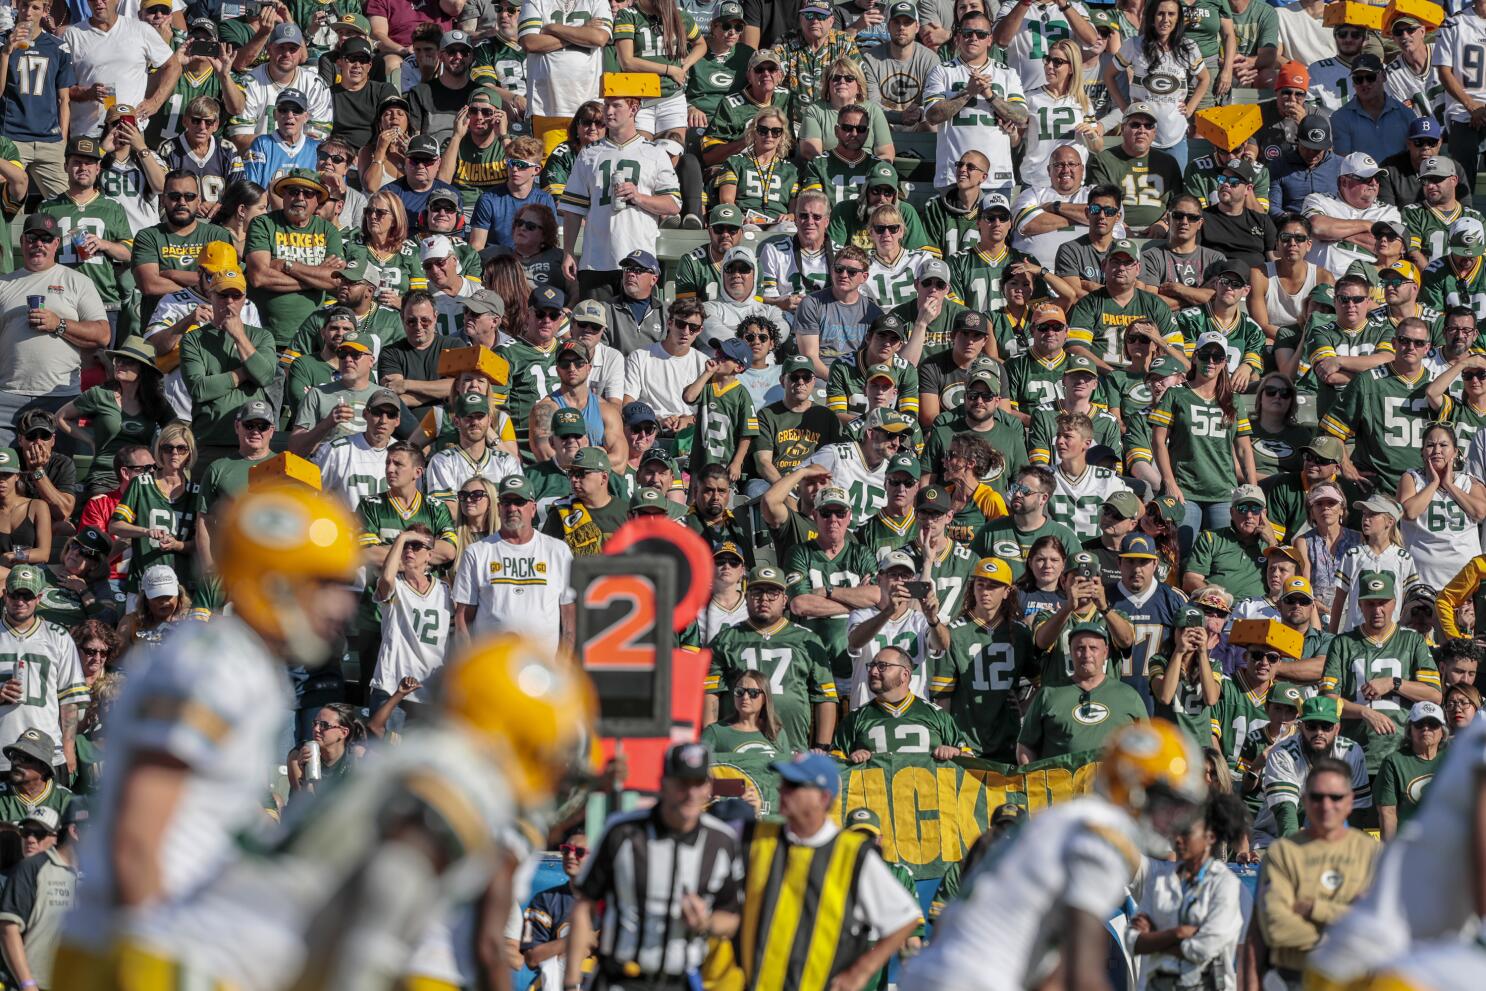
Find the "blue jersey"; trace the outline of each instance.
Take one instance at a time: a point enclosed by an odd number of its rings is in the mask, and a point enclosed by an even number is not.
[[[515,216],[520,209],[530,204],[543,205],[556,216],[557,211],[555,201],[549,193],[534,186],[525,199],[517,199],[510,194],[506,185],[481,194],[474,209],[470,228],[489,230],[487,246],[513,247],[512,233]]]
[[[418,228],[418,218],[423,212],[432,193],[436,191],[447,191],[454,194],[458,203],[464,202],[458,191],[453,186],[436,179],[430,188],[422,192],[411,190],[407,185],[405,179],[399,179],[384,185],[382,189],[396,195],[402,202],[408,217],[410,232]]]
[[[1148,669],[1151,659],[1157,656],[1169,657],[1172,651],[1176,623],[1187,602],[1186,596],[1172,586],[1155,581],[1145,596],[1130,598],[1121,581],[1111,594],[1111,606],[1127,618],[1134,628],[1134,643],[1122,665],[1122,680],[1141,693],[1150,712],[1152,702],[1149,690]]]
[[[245,176],[245,165],[235,146],[224,140],[212,138],[212,151],[203,159],[198,159],[190,152],[185,136],[181,135],[164,142],[157,153],[165,163],[167,171],[181,171],[197,175],[201,183],[203,195],[207,203],[217,203],[226,185]]]
[[[268,190],[274,180],[294,168],[303,168],[318,172],[317,157],[318,141],[306,135],[301,140],[298,146],[289,146],[282,141],[275,131],[256,137],[243,157],[244,178]]]
[[[60,89],[76,84],[71,52],[57,36],[45,31],[28,49],[12,52],[9,58],[7,79],[3,97],[3,134],[17,142],[49,142],[61,140]]]

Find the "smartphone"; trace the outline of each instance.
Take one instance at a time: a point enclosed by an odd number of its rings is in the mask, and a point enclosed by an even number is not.
[[[742,798],[745,794],[747,782],[742,778],[712,778],[712,791],[714,798]]]
[[[118,118],[118,123],[127,123],[128,125],[137,129],[137,118],[133,115],[123,115]]]
[[[932,589],[931,583],[927,581],[910,581],[906,583],[905,588],[909,595],[917,599],[925,599],[930,593]]]
[[[193,40],[188,47],[187,54],[191,57],[206,57],[210,58],[222,56],[222,48],[220,42],[204,40]]]

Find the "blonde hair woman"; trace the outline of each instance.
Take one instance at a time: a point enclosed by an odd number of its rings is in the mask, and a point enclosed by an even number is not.
[[[860,291],[885,311],[912,299],[917,295],[916,280],[919,268],[929,257],[926,252],[909,250],[904,247],[906,224],[904,214],[896,204],[889,203],[876,208],[869,214],[867,232],[871,245],[867,280]]]
[[[383,190],[370,195],[363,211],[360,229],[351,234],[346,243],[347,255],[354,258],[359,252],[384,271],[384,278],[391,277],[391,287],[377,291],[378,302],[395,310],[400,308],[402,297],[414,282],[425,278],[418,246],[410,237],[410,227],[406,210],[400,198],[390,191]]]
[[[141,576],[153,565],[166,564],[178,575],[190,573],[195,545],[197,501],[199,497],[199,485],[190,479],[197,454],[194,437],[186,423],[173,422],[162,429],[155,443],[155,467],[152,472],[134,477],[114,511],[108,530],[112,538],[131,540],[130,564],[126,582],[127,592],[139,592]]]
[[[779,108],[769,107],[760,110],[746,128],[743,137],[744,149],[728,158],[718,182],[718,202],[735,204],[743,211],[745,224],[769,224],[793,218],[788,211],[800,185],[798,171],[789,159],[792,144],[787,115]]]
[[[891,162],[896,155],[890,128],[880,103],[871,99],[864,71],[856,60],[844,58],[831,63],[820,80],[817,102],[810,104],[805,110],[800,129],[800,158],[806,161],[832,150],[838,145],[836,127],[841,111],[849,107],[858,107],[866,110],[868,130],[863,146],[872,157]]]
[[[498,491],[496,485],[482,476],[473,476],[462,485],[457,495],[457,515],[456,524],[460,548],[464,548],[494,533],[499,527],[498,509],[497,505]]]
[[[1049,187],[1048,163],[1052,152],[1059,147],[1073,146],[1086,164],[1091,150],[1098,153],[1103,147],[1102,129],[1095,121],[1084,78],[1084,66],[1079,47],[1072,39],[1063,39],[1052,45],[1043,61],[1045,83],[1026,95],[1029,117],[1024,142],[1024,154],[1020,172],[1024,186]]]

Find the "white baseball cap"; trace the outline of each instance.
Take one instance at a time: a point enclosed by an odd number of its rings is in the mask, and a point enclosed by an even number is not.
[[[1410,711],[1408,720],[1410,724],[1421,722],[1425,720],[1432,719],[1438,722],[1442,727],[1448,725],[1444,712],[1441,706],[1433,702],[1427,701],[1415,702]]]
[[[160,597],[173,597],[179,593],[179,580],[173,569],[167,565],[157,564],[146,569],[141,578],[140,591],[148,599]]]
[[[433,235],[421,240],[421,261],[436,260],[452,257],[455,253],[453,244],[447,236],[441,235]]]
[[[1353,152],[1344,157],[1340,174],[1344,176],[1353,176],[1363,179],[1368,179],[1388,171],[1384,168],[1380,167],[1372,156],[1364,152]]]

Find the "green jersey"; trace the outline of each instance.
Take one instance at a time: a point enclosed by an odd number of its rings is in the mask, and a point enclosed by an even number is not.
[[[788,111],[791,96],[787,89],[776,89],[767,104],[755,104],[745,91],[725,97],[721,101],[715,114],[711,116],[702,140],[703,152],[718,146],[731,143],[741,139],[749,122],[766,106]]]
[[[1458,276],[1448,263],[1425,271],[1422,287],[1418,298],[1420,302],[1443,312],[1454,306],[1465,306],[1471,309],[1479,320],[1486,320],[1486,259],[1478,257],[1463,276]]]
[[[1029,349],[1005,362],[1005,381],[1008,397],[1014,409],[1028,413],[1044,404],[1063,398],[1062,379],[1068,353],[1065,349],[1052,358],[1044,358]]]
[[[848,759],[853,752],[864,750],[873,755],[904,754],[930,754],[939,746],[953,746],[969,752],[959,728],[948,712],[931,703],[910,694],[897,705],[880,698],[848,713],[837,729],[832,750],[839,756]]]
[[[1032,464],[1051,465],[1058,463],[1054,446],[1057,429],[1057,418],[1063,411],[1058,403],[1047,403],[1031,411],[1032,422],[1028,430],[1028,453]],[[1107,446],[1118,457],[1123,457],[1123,443],[1119,422],[1104,405],[1095,403],[1089,414],[1094,427],[1094,444]]]
[[[1486,226],[1486,219],[1478,211],[1458,203],[1453,213],[1444,213],[1426,203],[1410,203],[1402,206],[1400,210],[1410,251],[1421,251],[1430,262],[1442,258],[1447,252],[1450,226],[1464,218],[1469,218]]]
[[[1364,746],[1369,775],[1375,775],[1385,758],[1397,749],[1402,738],[1411,702],[1391,691],[1370,700],[1362,692],[1368,682],[1382,678],[1416,681],[1439,690],[1440,676],[1425,638],[1413,630],[1396,625],[1381,641],[1366,635],[1360,627],[1335,637],[1328,648],[1321,684],[1321,691],[1384,714],[1398,726],[1398,733],[1379,733],[1372,730],[1360,719],[1346,721],[1347,735]]]
[[[766,678],[782,730],[775,746],[783,752],[799,752],[826,741],[812,739],[811,732],[815,705],[838,700],[834,677],[824,662],[821,642],[809,629],[783,618],[772,626],[761,631],[749,620],[722,630],[710,641],[711,665],[704,683],[705,693],[720,696],[720,721],[729,721],[735,716],[731,692],[744,671],[757,671]]]
[[[1187,734],[1192,743],[1200,750],[1211,745],[1214,731],[1216,705],[1207,705],[1200,684],[1192,675],[1197,662],[1189,657],[1170,704],[1154,701],[1154,714],[1174,723]],[[1165,674],[1170,661],[1166,657],[1158,655],[1148,659],[1147,673],[1152,680]],[[1213,674],[1221,686],[1226,680],[1220,670],[1214,670]]]
[[[791,411],[780,399],[758,411],[758,428],[754,443],[754,452],[770,452],[775,468],[783,475],[794,470],[821,448],[838,442],[841,436],[841,425],[839,417],[826,407],[815,404],[800,412]]]
[[[1236,483],[1234,452],[1236,440],[1250,436],[1250,421],[1240,413],[1236,421],[1230,420],[1220,405],[1204,398],[1185,385],[1168,389],[1149,417],[1152,426],[1167,428],[1167,443],[1174,477],[1186,499],[1202,502],[1227,502]]]
[[[1182,174],[1176,162],[1169,154],[1153,148],[1141,156],[1133,156],[1117,145],[1089,158],[1086,185],[1111,184],[1121,189],[1125,223],[1133,229],[1145,228],[1156,222],[1164,214],[1172,198],[1182,190]]]
[[[699,742],[706,746],[715,754],[753,753],[769,758],[778,757],[782,740],[770,741],[761,731],[736,729],[720,723],[713,723],[704,728],[700,735]]]
[[[96,386],[85,391],[73,401],[74,411],[87,421],[87,431],[93,442],[94,456],[87,479],[95,479],[113,470],[116,451],[127,444],[150,446],[157,430],[175,417],[168,407],[157,421],[141,413],[137,415],[126,415],[120,406],[112,389],[102,386]]]
[[[162,529],[177,540],[194,543],[196,518],[200,503],[200,488],[197,483],[187,481],[174,499],[168,498],[152,475],[142,475],[130,482],[123,498],[113,511],[112,519],[149,530]],[[147,569],[156,564],[168,564],[183,580],[192,574],[192,556],[190,551],[181,552],[162,549],[156,538],[145,536],[131,540],[127,560],[126,590],[138,591],[140,578]]]
[[[1231,770],[1237,775],[1244,745],[1251,732],[1269,720],[1266,711],[1268,685],[1261,691],[1248,690],[1241,684],[1242,674],[1232,679],[1222,678],[1219,702],[1213,707],[1210,735],[1216,743],[1203,742],[1205,746],[1216,746],[1226,759]]]
[[[719,186],[731,185],[735,187],[735,203],[745,213],[745,219],[756,214],[774,220],[787,211],[800,186],[798,170],[790,161],[776,158],[766,164],[761,162],[750,152],[744,151],[728,157],[718,182]]]
[[[689,252],[681,258],[677,265],[675,281],[675,299],[697,298],[704,301],[722,299],[721,282],[721,262],[712,262],[708,246],[704,245]]]
[[[1147,718],[1146,706],[1137,692],[1114,677],[1107,676],[1094,688],[1087,692],[1072,684],[1057,686],[1043,685],[1033,697],[1018,736],[1018,743],[1027,747],[1041,758],[1097,750],[1116,729]]]
[[[1235,601],[1262,596],[1267,592],[1263,577],[1265,561],[1263,551],[1270,544],[1262,539],[1242,540],[1232,526],[1214,530],[1204,530],[1197,534],[1185,567],[1186,571],[1205,576],[1207,584],[1218,584],[1230,592]]]
[[[986,625],[972,615],[965,615],[950,625],[951,647],[935,670],[931,684],[932,695],[949,697],[949,711],[965,736],[965,745],[979,757],[1016,764],[1015,748],[1021,716],[1017,705],[1017,683],[1036,677],[1035,652],[1030,633],[1021,623],[1005,622],[995,626]]]
[[[9,222],[22,209],[24,197],[17,199],[13,190],[7,181],[0,180],[0,264],[6,272],[15,268],[11,244],[13,240],[9,230]],[[10,163],[17,169],[24,170],[25,166],[21,161],[19,149],[9,137],[0,136],[0,158]]]
[[[184,133],[186,129],[186,108],[196,99],[203,96],[211,97],[222,104],[222,85],[214,70],[208,65],[199,76],[192,73],[189,68],[183,68],[172,92],[155,114],[151,116],[145,129],[145,137],[149,147],[159,150],[161,145]],[[207,196],[208,200],[215,201],[219,196]]]
[[[1259,421],[1251,421],[1251,446],[1253,450],[1256,474],[1261,480],[1275,475],[1291,475],[1297,473],[1301,466],[1303,448],[1314,438],[1316,431],[1314,427],[1287,423],[1276,432],[1265,431]]]
[[[518,437],[526,437],[529,413],[536,402],[550,394],[557,384],[555,369],[558,343],[555,339],[545,348],[537,347],[518,337],[499,349],[509,364],[509,393],[504,408],[511,419]],[[527,453],[523,444],[523,454]]]
[[[924,465],[938,477],[942,477],[944,473],[943,461],[955,436],[967,430],[976,433],[1003,457],[1004,464],[999,477],[1008,478],[1021,468],[1030,463],[1026,446],[1025,431],[1020,422],[1001,409],[994,414],[992,428],[985,431],[974,430],[970,424],[966,412],[962,409],[943,412],[933,423],[926,438],[921,459]]]
[[[1153,321],[1161,337],[1173,346],[1182,346],[1182,333],[1172,319],[1170,306],[1154,294],[1140,289],[1133,290],[1130,300],[1122,305],[1104,288],[1081,297],[1068,312],[1068,345],[1082,345],[1096,358],[1112,365],[1123,364],[1123,344],[1126,327],[1138,320]]]
[[[841,157],[839,147],[815,157],[807,163],[801,176],[801,190],[817,189],[825,193],[833,209],[842,203],[858,201],[877,160],[864,150],[861,158],[853,163]]]
[[[1007,269],[1029,257],[1023,253],[1002,245],[999,251],[989,252],[977,245],[974,250],[961,253],[950,260],[951,290],[970,309],[987,314],[1002,308],[1006,304],[1000,288]]]
[[[366,245],[364,235],[358,229],[345,237],[344,248],[348,261],[362,257],[380,270],[382,284],[405,295],[410,288],[426,288],[427,280],[420,258],[420,249],[414,240],[406,240],[388,257],[380,258]]]
[[[849,244],[854,245],[873,255],[873,248],[867,228],[867,213],[864,203],[854,200],[848,200],[833,207],[827,230],[827,239],[836,251]],[[922,251],[931,252],[937,250],[925,230],[916,209],[908,201],[898,201],[897,206],[904,219],[904,234],[902,245],[906,251]]]
[[[58,263],[81,271],[96,287],[105,309],[117,310],[122,303],[123,295],[115,262],[99,250],[84,260],[72,240],[78,232],[90,233],[102,239],[132,247],[133,237],[130,223],[119,203],[94,190],[87,204],[80,205],[69,195],[64,193],[43,201],[36,212],[56,218],[61,245],[57,257]]]
[[[368,313],[357,318],[356,324],[359,334],[375,336],[383,348],[406,338],[399,311],[375,304]],[[285,357],[317,355],[322,347],[321,332],[326,322],[328,310],[322,309],[311,313],[296,331]]]
[[[848,412],[860,415],[867,413],[866,380],[867,365],[865,356],[860,349],[850,355],[843,356],[831,363],[827,385],[827,406],[834,412]],[[896,409],[916,420],[919,407],[919,389],[918,368],[895,353],[889,361],[898,376]]]
[[[677,49],[674,53],[667,51],[664,40],[664,30],[659,16],[650,16],[634,5],[619,12],[614,19],[613,44],[627,40],[633,42],[633,56],[668,66],[680,66],[689,51],[701,37],[701,32],[691,15],[684,10],[680,11],[682,35],[677,41]],[[668,76],[659,76],[661,98],[666,98],[679,92],[679,85]]]
[[[1195,354],[1198,339],[1203,333],[1214,332],[1222,334],[1227,340],[1227,366],[1230,373],[1235,373],[1241,365],[1248,365],[1256,375],[1263,374],[1262,352],[1266,342],[1265,335],[1257,323],[1240,310],[1234,316],[1231,322],[1225,325],[1213,314],[1208,306],[1182,308],[1176,315],[1175,324],[1182,338],[1181,345],[1189,358]]]
[[[1400,828],[1417,812],[1441,761],[1444,751],[1439,751],[1433,759],[1427,759],[1400,748],[1381,763],[1373,793],[1374,804],[1379,807],[1394,806],[1397,814],[1397,824]]]
[[[1060,630],[1056,642],[1040,657],[1040,682],[1043,687],[1060,687],[1072,684],[1074,672],[1068,632],[1077,622],[1091,622],[1107,629],[1107,624],[1092,605],[1086,614],[1071,613]],[[1121,678],[1121,664],[1112,651],[1106,670],[1110,678],[1117,679]],[[1041,611],[1033,619],[1029,627],[1034,634],[1043,623],[1051,621],[1053,611]]]
[[[181,234],[174,231],[165,223],[141,229],[132,238],[130,266],[135,267],[146,264],[155,264],[159,271],[182,271],[194,269],[198,256],[207,244],[214,242],[235,243],[232,235],[224,228],[197,218],[190,233]],[[147,324],[161,298],[145,294],[141,310],[141,321]]]
[[[1270,4],[1250,2],[1244,11],[1232,11],[1237,44],[1237,53],[1246,56],[1257,56],[1263,47],[1278,47],[1279,21],[1277,12]]]
[[[1183,0],[1182,6],[1186,29],[1184,36],[1197,44],[1200,53],[1206,60],[1220,55],[1222,43],[1221,21],[1233,19],[1233,12],[1228,0]],[[1138,25],[1133,29],[1138,31]],[[1124,34],[1129,37],[1134,35]]]
[[[302,228],[290,225],[281,210],[256,217],[249,226],[246,246],[249,257],[255,252],[267,252],[269,259],[314,266],[322,265],[331,256],[344,256],[343,240],[335,225],[317,216],[312,216]],[[312,287],[295,292],[258,289],[249,293],[267,327],[271,329],[277,346],[286,348],[303,321],[322,304],[326,292]]]
[[[1455,431],[1459,447],[1463,450],[1468,450],[1472,440],[1480,429],[1486,425],[1486,409],[1478,409],[1465,400],[1458,400],[1446,394],[1438,414],[1438,420],[1450,424]]]
[[[1213,206],[1218,202],[1218,179],[1231,156],[1212,154],[1194,159],[1187,164],[1183,179],[1184,191],[1198,199],[1203,209]],[[1267,210],[1270,204],[1269,195],[1271,180],[1268,168],[1261,162],[1258,166],[1258,173],[1253,183],[1255,196],[1261,210]]]
[[[938,561],[930,563],[929,580],[933,581],[940,604],[940,613],[944,616],[959,616],[967,599],[971,579],[978,560],[963,544],[955,542],[952,537]]]
[[[539,176],[539,186],[556,199],[561,197],[579,152],[568,142],[564,141],[549,154]]]
[[[1421,368],[1413,380],[1406,380],[1395,373],[1391,365],[1383,365],[1359,374],[1344,390],[1333,408],[1321,419],[1321,430],[1353,444],[1352,462],[1363,475],[1376,475],[1379,487],[1385,492],[1396,492],[1401,477],[1407,471],[1421,466],[1423,434],[1434,417],[1426,392],[1431,378],[1428,368]]]
[[[856,539],[867,546],[876,557],[886,551],[895,550],[911,543],[916,535],[917,515],[910,506],[908,513],[901,517],[892,516],[884,510],[879,510],[856,532]]]
[[[754,439],[758,433],[758,422],[750,393],[735,379],[723,385],[713,382],[708,383],[701,406],[702,413],[701,440],[702,465],[713,464],[729,465],[741,441]]]
[[[685,92],[687,105],[705,114],[709,120],[716,114],[724,98],[740,90],[746,82],[746,68],[754,50],[746,45],[736,44],[729,51],[717,56],[709,50],[688,74]]]
[[[1318,417],[1324,417],[1335,403],[1341,390],[1327,382],[1309,374],[1316,364],[1329,357],[1353,357],[1370,355],[1380,350],[1392,352],[1393,327],[1370,320],[1361,327],[1349,330],[1341,328],[1333,320],[1316,328],[1307,335],[1308,354],[1303,355],[1298,371],[1298,378],[1315,382]]]
[[[978,202],[973,202],[967,210],[949,203],[946,194],[940,194],[928,202],[923,209],[922,218],[927,233],[935,242],[943,258],[951,260],[958,256],[975,251],[979,243],[978,221],[980,208]]]
[[[228,457],[219,459],[210,465],[200,485],[198,513],[204,515],[211,513],[220,499],[235,496],[247,488],[252,467],[275,456],[270,453],[258,459],[250,460],[239,457]]]
[[[47,781],[40,793],[32,798],[25,797],[9,783],[0,784],[0,822],[18,824],[37,808],[46,808],[55,811],[59,817],[66,812],[75,794],[67,788],[52,781]]]
[[[815,540],[793,545],[784,557],[784,571],[790,584],[789,593],[792,597],[812,592],[822,592],[827,588],[856,588],[873,581],[878,571],[876,559],[870,547],[850,539],[833,557],[828,557]],[[832,670],[844,677],[849,676],[852,663],[847,653],[848,611],[839,615],[806,620],[804,625],[816,635],[826,651],[822,655]]]
[[[922,363],[945,351],[951,346],[954,323],[961,313],[966,312],[967,308],[947,294],[941,301],[940,313],[929,322],[926,329],[920,366],[915,370],[917,374],[922,375]],[[892,308],[890,312],[904,321],[911,328],[918,319],[920,302],[916,298]],[[954,406],[962,404],[962,391],[970,369],[966,369],[960,372],[965,377],[954,384]]]
[[[457,546],[458,536],[449,511],[441,500],[427,499],[419,492],[406,504],[388,491],[380,494],[363,498],[358,506],[362,527],[360,542],[362,546],[390,545],[401,533],[414,523],[421,523],[427,526],[437,539],[449,541]]]
[[[1055,536],[1070,558],[1082,548],[1077,536],[1069,527],[1046,516],[1041,526],[1025,531],[1018,529],[1013,517],[1007,516],[990,522],[976,534],[972,548],[972,557],[995,556],[1006,562],[1011,569],[1014,579],[1019,580],[1025,572],[1027,557],[1033,544],[1043,536]]]

